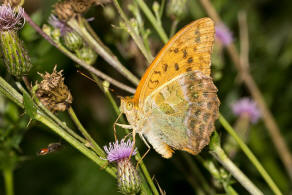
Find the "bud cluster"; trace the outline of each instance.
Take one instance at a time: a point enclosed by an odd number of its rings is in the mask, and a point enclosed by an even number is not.
[[[84,61],[88,64],[92,64],[96,61],[97,55],[93,50],[84,43],[82,37],[64,22],[58,19],[55,15],[51,15],[48,22],[54,28],[53,30],[50,26],[44,25],[43,27],[43,31],[53,38],[56,42],[60,42],[65,45],[68,49],[76,54],[76,56]]]

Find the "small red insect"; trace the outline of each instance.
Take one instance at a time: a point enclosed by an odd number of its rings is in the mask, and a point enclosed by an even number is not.
[[[62,144],[59,142],[55,143],[53,143],[49,144],[47,148],[43,148],[39,151],[38,155],[46,155],[52,152],[54,152],[58,150],[62,147]]]

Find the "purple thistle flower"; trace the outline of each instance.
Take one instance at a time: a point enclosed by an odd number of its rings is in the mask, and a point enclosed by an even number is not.
[[[247,115],[252,123],[256,123],[260,117],[261,115],[259,110],[257,107],[256,102],[249,98],[242,98],[235,103],[230,106],[232,106],[232,110],[234,114],[238,116]]]
[[[217,24],[215,27],[216,34],[216,38],[222,42],[223,44],[223,45],[227,46],[228,45],[233,41],[232,34],[228,28],[223,24]]]
[[[24,9],[19,6],[18,7],[13,9],[10,5],[1,5],[0,8],[0,31],[4,31],[17,30],[21,29],[24,25],[25,24],[24,13]]]
[[[129,139],[126,143],[123,138],[120,143],[117,141],[114,143],[110,143],[109,146],[110,147],[104,146],[104,150],[106,151],[107,155],[107,160],[110,162],[117,162],[124,159],[129,157],[131,153],[133,145],[133,142],[130,140]],[[136,153],[136,149],[135,149],[132,154],[133,155],[137,154]]]
[[[63,36],[68,32],[72,32],[72,30],[66,23],[59,20],[55,15],[51,14],[49,18],[48,23],[55,28],[59,29],[61,33],[61,36]]]

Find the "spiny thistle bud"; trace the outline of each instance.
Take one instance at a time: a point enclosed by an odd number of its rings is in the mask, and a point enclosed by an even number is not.
[[[24,75],[28,73],[31,67],[30,59],[23,45],[23,43],[18,36],[17,31],[23,27],[25,21],[23,16],[24,12],[23,8],[19,7],[12,9],[10,5],[2,5],[0,8],[0,39],[1,51],[3,55],[4,61],[9,73],[14,76],[19,77]]]
[[[67,32],[63,37],[64,45],[69,49],[72,51],[80,50],[83,46],[83,40],[80,36],[80,35],[73,31],[71,32]],[[96,58],[96,54],[94,58],[94,62]]]
[[[62,70],[58,72],[56,70],[57,66],[55,66],[52,74],[47,73],[47,72],[43,75],[44,74],[40,74],[43,79],[39,85],[37,82],[38,88],[36,92],[36,95],[44,106],[48,108],[49,110],[53,112],[58,111],[63,111],[67,110],[72,102],[72,96],[68,88],[64,83],[64,79],[62,74]]]
[[[167,14],[170,18],[174,19],[178,19],[179,20],[183,18],[186,14],[186,5],[187,1],[185,0],[171,0],[168,2],[167,9]]]
[[[97,58],[97,54],[90,48],[88,47],[84,47],[80,49],[75,51],[78,58],[79,58],[84,61],[88,64],[91,65],[95,62]]]
[[[141,188],[141,181],[139,175],[137,171],[131,162],[129,158],[132,152],[132,155],[136,155],[136,148],[133,152],[132,151],[133,147],[133,141],[132,143],[130,139],[126,142],[122,139],[121,142],[116,141],[114,144],[110,143],[109,146],[110,147],[104,146],[104,150],[106,151],[107,155],[107,160],[110,162],[116,162],[117,164],[117,172],[118,186],[121,193],[126,194],[135,194],[139,192]]]

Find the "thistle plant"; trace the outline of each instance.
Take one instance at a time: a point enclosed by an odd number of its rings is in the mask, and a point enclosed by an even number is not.
[[[133,165],[130,159],[131,155],[135,156],[137,152],[136,153],[136,148],[132,153],[133,146],[133,142],[130,140],[126,141],[121,139],[120,144],[118,140],[114,143],[110,143],[108,147],[104,145],[104,150],[106,151],[107,155],[107,160],[111,163],[116,163],[117,165],[117,173],[118,187],[121,193],[126,194],[136,194],[140,191],[141,187],[141,181],[137,170]]]
[[[24,14],[24,9],[20,7],[12,8],[9,4],[7,5],[4,4],[0,6],[0,36],[1,52],[3,56],[5,64],[9,73],[14,76],[19,78],[25,75],[30,71],[31,65],[30,59],[24,46],[22,40],[20,40],[17,33],[23,26],[25,22],[23,14]]]
[[[248,39],[238,41],[236,29],[232,28],[228,29],[226,24],[236,24],[237,7],[227,2],[215,3],[215,7],[209,0],[189,1],[184,0],[158,1],[135,0],[131,1],[105,0],[64,0],[56,1],[47,23],[41,29],[20,6],[23,1],[13,0],[5,0],[0,9],[0,42],[5,66],[10,74],[19,78],[28,74],[31,66],[30,60],[17,34],[24,24],[24,18],[47,41],[72,60],[77,66],[71,66],[69,71],[84,68],[97,84],[112,106],[118,118],[115,124],[112,118],[109,129],[97,126],[96,114],[91,115],[91,110],[102,113],[102,117],[106,117],[108,109],[94,96],[84,97],[93,91],[89,85],[80,84],[78,77],[54,69],[51,74],[44,71],[48,69],[47,64],[61,64],[52,54],[46,51],[43,61],[36,60],[35,53],[32,59],[42,63],[34,65],[42,70],[40,74],[43,80],[38,83],[35,78],[37,74],[31,72],[24,88],[20,82],[0,77],[0,93],[15,103],[32,122],[28,124],[33,127],[41,124],[60,137],[96,164],[101,169],[93,169],[92,174],[104,172],[113,177],[118,184],[116,188],[114,183],[110,188],[125,194],[147,194],[182,193],[213,194],[217,193],[236,194],[270,194],[290,193],[288,176],[292,177],[292,158],[288,147],[289,136],[284,128],[280,131],[267,105],[271,106],[275,112],[289,107],[289,94],[283,94],[283,100],[273,103],[276,85],[283,82],[284,74],[275,82],[269,81],[269,88],[262,85],[279,72],[275,67],[276,62],[272,63],[268,62],[278,58],[282,63],[289,60],[289,54],[271,56],[277,44],[281,46],[281,52],[288,46],[282,42],[278,43],[277,40],[289,40],[289,36],[280,38],[275,36],[266,52],[260,41],[267,39],[260,37],[258,44],[262,46],[261,50],[249,44],[255,52],[249,65],[248,55],[241,53],[248,53],[248,49],[237,51],[236,46],[244,44],[246,47]],[[190,156],[186,153],[178,154],[171,160],[163,160],[153,152],[149,155],[140,156],[143,146],[138,144],[140,153],[134,144],[140,141],[125,138],[110,143],[103,148],[100,146],[115,138],[132,132],[127,129],[117,129],[116,134],[111,131],[116,129],[116,123],[123,123],[122,128],[130,127],[120,113],[115,97],[121,91],[115,90],[112,95],[112,86],[133,94],[140,80],[132,72],[138,72],[136,64],[120,55],[115,46],[128,41],[137,45],[133,55],[140,55],[145,64],[150,64],[157,52],[155,48],[162,47],[177,30],[193,20],[208,16],[216,22],[216,46],[220,48],[213,51],[214,55],[223,57],[220,62],[225,65],[220,67],[221,76],[215,79],[222,105],[219,120],[209,145],[196,157]],[[107,5],[114,11],[110,21],[116,33],[110,28],[105,31],[98,25],[109,22],[102,14]],[[240,34],[249,32],[247,26],[254,28],[250,31],[252,39],[261,33],[257,23],[244,26],[239,20]],[[13,195],[13,172],[5,171],[4,176],[7,190]],[[252,95],[252,99],[243,99],[229,106],[232,97],[248,93]],[[101,11],[92,26],[84,16],[96,16],[96,10]],[[122,83],[122,79],[111,71],[113,69],[130,81],[129,85]],[[240,83],[233,82],[237,73],[240,79],[247,87],[242,91]],[[236,122],[231,126],[223,116],[231,119],[232,112],[236,117]],[[255,138],[249,132],[249,127],[253,127],[253,132],[263,135]],[[264,136],[265,132],[270,132],[274,145]],[[89,184],[91,178],[86,175],[81,178]],[[276,150],[266,151],[267,146],[276,146]],[[70,77],[69,84],[64,85],[64,77]],[[288,118],[277,116],[280,123]],[[101,181],[96,183],[96,189],[102,186]],[[29,43],[35,46],[41,39]],[[267,60],[260,56],[268,53]],[[78,172],[74,165],[71,173]],[[37,83],[31,90],[30,83]],[[78,96],[73,99],[70,91]],[[258,58],[263,66],[257,66]],[[263,73],[269,73],[265,78],[261,77]],[[75,163],[68,157],[67,163]],[[260,144],[266,145],[264,149],[259,148]],[[81,98],[90,98],[80,103]],[[176,166],[182,164],[179,172]],[[260,117],[262,122],[255,125]],[[286,171],[278,161],[282,161]],[[230,68],[233,63],[237,69]],[[265,65],[273,64],[269,69]],[[174,166],[170,166],[169,162],[174,162]],[[216,73],[218,66],[213,66]],[[174,112],[174,117],[181,114]],[[4,134],[0,133],[1,142]],[[131,152],[136,161],[131,159]],[[288,135],[284,140],[282,134]],[[63,156],[69,156],[64,151]],[[276,167],[270,165],[276,162]],[[156,76],[162,72],[155,72]],[[254,143],[259,140],[261,144]],[[256,84],[261,79],[262,83]],[[73,107],[77,108],[76,114]],[[280,175],[275,171],[280,170]],[[242,60],[242,56],[248,57]],[[285,86],[290,84],[286,81]],[[268,41],[263,41],[268,45]]]

